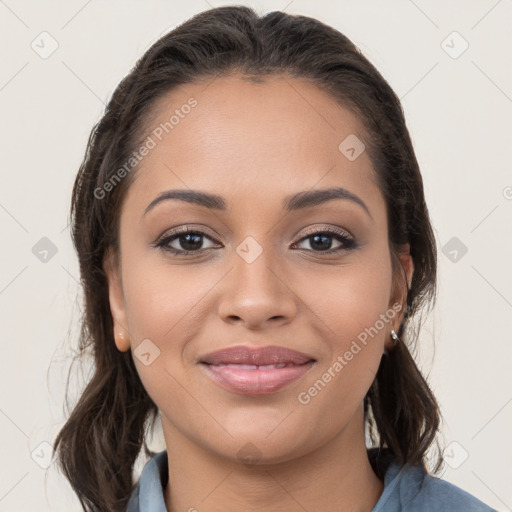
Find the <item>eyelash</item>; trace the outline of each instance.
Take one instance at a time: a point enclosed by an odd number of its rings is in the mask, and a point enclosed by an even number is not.
[[[324,228],[324,229],[308,231],[297,243],[301,242],[316,235],[326,234],[344,244],[337,248],[324,251],[316,251],[309,249],[301,249],[301,251],[312,252],[322,255],[331,255],[343,251],[347,251],[357,248],[357,243],[344,232],[331,228]],[[160,238],[153,246],[169,253],[179,256],[197,255],[202,252],[214,248],[200,249],[195,251],[179,250],[168,247],[171,242],[187,234],[193,234],[206,237],[212,241],[215,241],[203,231],[185,227]]]

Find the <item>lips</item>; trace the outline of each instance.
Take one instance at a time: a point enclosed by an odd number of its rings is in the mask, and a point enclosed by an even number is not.
[[[225,349],[211,353],[201,358],[201,362],[214,365],[223,364],[253,365],[260,366],[282,364],[292,364],[299,365],[315,359],[313,357],[299,352],[282,347],[274,346],[252,349],[248,347],[240,346],[236,346],[231,348]]]
[[[271,393],[279,390],[303,376],[313,365],[317,361],[312,357],[306,354],[282,347],[274,346],[255,349],[242,346],[237,346],[207,354],[200,359],[201,366],[214,381],[224,388],[237,393],[259,395]]]

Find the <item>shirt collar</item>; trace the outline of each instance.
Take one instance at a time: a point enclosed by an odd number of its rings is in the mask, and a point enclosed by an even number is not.
[[[168,482],[168,462],[167,451],[163,450],[157,454],[147,462],[141,474],[138,482],[128,504],[127,512],[168,512],[164,500],[164,490]],[[391,462],[385,466],[384,485],[384,489],[378,501],[371,512],[380,512],[385,510],[390,512],[395,510],[397,492],[395,487],[399,484],[404,472],[407,472],[407,466],[400,468],[396,462]]]

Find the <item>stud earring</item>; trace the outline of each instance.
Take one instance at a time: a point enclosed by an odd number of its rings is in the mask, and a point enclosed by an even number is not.
[[[398,341],[400,341],[398,336],[395,330],[393,329],[391,329],[391,337],[395,346],[396,345],[400,342]]]

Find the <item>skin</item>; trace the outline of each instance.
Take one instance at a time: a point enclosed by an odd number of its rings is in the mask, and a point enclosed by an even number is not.
[[[364,329],[374,325],[379,316],[404,299],[406,286],[392,269],[385,203],[367,152],[350,162],[337,148],[350,133],[363,140],[364,129],[355,116],[314,85],[302,80],[272,75],[259,84],[234,75],[175,88],[155,105],[153,127],[164,121],[193,95],[199,104],[144,158],[123,202],[120,220],[120,264],[109,254],[105,261],[116,345],[120,351],[134,350],[146,338],[159,348],[161,354],[147,367],[135,356],[134,361],[144,387],[159,408],[169,461],[170,483],[164,490],[167,511],[275,511],[280,510],[371,511],[384,487],[370,467],[364,437],[363,399],[375,376],[384,350],[393,348],[389,330],[398,329],[404,311],[394,317],[306,406],[296,398],[318,380]],[[197,361],[208,352],[240,344],[255,347],[279,345],[309,354],[318,361],[306,375],[279,391],[265,396],[242,395],[223,389],[204,373]],[[342,186],[363,200],[368,210],[347,199],[336,199],[301,210],[284,212],[282,199],[296,192]],[[144,216],[147,205],[164,190],[189,188],[224,196],[228,210],[218,211],[176,200],[162,201]],[[206,233],[193,256],[176,256],[152,245],[179,226],[188,226]],[[358,245],[326,256],[305,235],[310,228],[320,233],[329,226],[348,234]],[[262,253],[250,264],[235,251],[248,235],[262,247]],[[405,246],[399,256],[410,283],[414,266]],[[244,464],[239,455],[251,442],[257,453],[255,464]],[[177,250],[187,248],[178,237],[169,243]],[[344,247],[334,236],[330,248]]]

